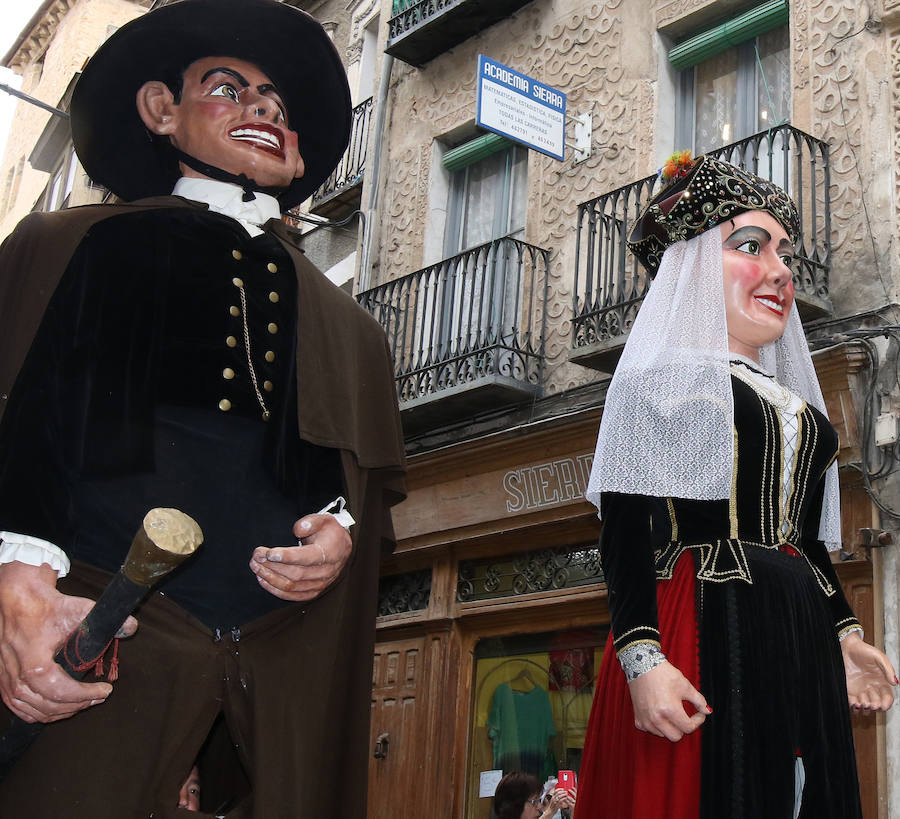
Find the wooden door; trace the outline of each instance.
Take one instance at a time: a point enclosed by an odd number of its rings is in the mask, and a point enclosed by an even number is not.
[[[880,583],[875,580],[875,567],[880,564],[880,555],[860,546],[860,529],[872,526],[877,517],[862,482],[849,472],[841,472],[841,509],[843,549],[852,553],[853,559],[837,562],[835,567],[846,597],[864,630],[866,641],[879,646],[883,640],[883,629],[880,622],[883,616],[879,593]],[[884,715],[851,712],[852,723],[862,806],[864,819],[886,819],[886,766],[883,731]]]
[[[421,819],[422,794],[431,788],[425,768],[426,755],[422,746],[424,734],[420,727],[426,720],[428,703],[420,700],[426,692],[424,638],[376,644],[373,677],[367,819]]]
[[[871,713],[851,712],[851,718],[864,819],[880,819],[879,806],[879,765],[878,716]],[[855,614],[863,627],[867,641],[873,641],[875,632],[874,613],[874,594],[871,563],[863,560],[855,560],[837,565],[837,572],[847,598]]]

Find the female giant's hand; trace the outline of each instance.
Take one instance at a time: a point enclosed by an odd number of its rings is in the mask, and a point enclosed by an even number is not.
[[[712,710],[703,697],[675,666],[665,661],[651,670],[628,682],[635,716],[635,726],[639,729],[675,742],[699,728]],[[688,717],[683,702],[689,702],[698,712]]]
[[[858,710],[884,711],[891,707],[894,699],[892,688],[898,681],[894,668],[885,654],[873,646],[863,641],[858,632],[852,632],[845,637],[841,643],[841,647],[846,675],[849,706]]]

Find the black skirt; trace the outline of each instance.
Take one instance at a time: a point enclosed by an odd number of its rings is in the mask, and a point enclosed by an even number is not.
[[[701,816],[707,819],[792,816],[798,756],[805,776],[800,817],[851,819],[861,816],[858,786],[843,661],[830,610],[806,560],[774,549],[748,548],[746,552],[754,582],[702,583],[697,584],[701,689],[715,712],[702,728]]]

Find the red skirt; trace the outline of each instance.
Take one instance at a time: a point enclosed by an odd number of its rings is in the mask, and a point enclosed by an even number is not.
[[[601,665],[588,726],[580,773],[575,819],[697,819],[700,807],[701,728],[675,743],[635,728],[633,709],[627,682],[613,648],[610,634]],[[693,558],[687,552],[677,562],[672,579],[658,582],[658,614],[663,651],[670,662],[684,674],[694,687],[700,690],[698,634],[695,612],[695,568]],[[693,707],[685,703],[688,713],[694,713]]]

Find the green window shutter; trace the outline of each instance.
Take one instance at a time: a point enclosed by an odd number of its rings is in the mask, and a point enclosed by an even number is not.
[[[507,149],[515,144],[506,138],[494,133],[488,133],[482,135],[446,152],[443,157],[443,165],[448,171],[453,172],[460,170],[497,152]]]
[[[693,66],[728,49],[779,26],[786,25],[789,21],[789,7],[788,0],[768,0],[768,1],[726,22],[693,37],[670,50],[668,57],[673,67],[680,70]]]
[[[415,4],[416,0],[393,0],[392,5],[392,16],[396,16],[402,12],[407,10]]]

